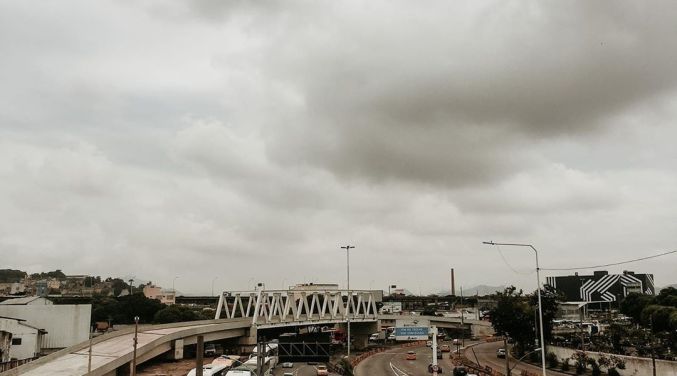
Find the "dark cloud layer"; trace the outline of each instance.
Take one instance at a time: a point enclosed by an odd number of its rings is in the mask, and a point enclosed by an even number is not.
[[[673,247],[677,154],[674,147],[677,73],[676,6],[668,2],[561,3],[486,1],[460,3],[432,2],[422,6],[408,2],[269,3],[202,1],[174,3],[150,0],[132,3],[74,1],[70,6],[29,2],[0,4],[0,181],[0,251],[6,266],[34,271],[59,268],[75,273],[133,275],[167,285],[178,274],[177,289],[205,293],[214,275],[220,277],[217,287],[242,289],[260,280],[273,287],[304,281],[343,282],[343,255],[338,245],[355,244],[354,285],[381,288],[393,283],[424,292],[446,286],[448,267],[456,267],[464,285],[512,282],[533,287],[533,275],[514,274],[512,270],[528,271],[532,262],[519,252],[504,252],[508,267],[494,250],[481,247],[481,240],[529,241],[539,246],[546,266],[569,266],[572,259],[603,263]],[[673,282],[674,261],[639,264],[637,270],[655,272],[658,284]],[[254,259],[261,263],[256,269],[233,266],[250,265]]]

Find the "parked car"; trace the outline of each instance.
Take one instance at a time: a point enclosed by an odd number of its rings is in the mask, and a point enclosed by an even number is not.
[[[506,350],[503,348],[499,348],[496,353],[498,359],[499,358],[505,358],[506,356]]]
[[[453,339],[453,345],[461,345],[462,341],[457,338],[455,339]]]
[[[329,374],[327,367],[324,365],[318,365],[316,368],[316,375],[319,376],[328,376]]]
[[[440,350],[443,352],[450,352],[451,350],[450,346],[448,344],[444,344],[440,346]]]
[[[293,363],[291,362],[286,362],[282,363],[282,368],[293,368]]]
[[[379,337],[379,333],[374,333],[370,335],[369,340],[370,341],[374,342],[378,341]]]
[[[432,347],[432,340],[431,342],[430,340],[426,342],[426,346],[428,347]]]
[[[458,367],[454,367],[453,372],[452,371],[453,376],[467,376],[468,374],[467,369],[463,366],[456,366]]]
[[[388,340],[396,340],[396,336],[395,333],[390,333],[392,334],[388,335]]]
[[[212,357],[217,355],[216,351],[216,347],[215,344],[206,344],[204,347],[204,356],[208,357]]]
[[[415,360],[417,359],[417,355],[416,352],[412,351],[408,351],[406,356],[406,360]]]

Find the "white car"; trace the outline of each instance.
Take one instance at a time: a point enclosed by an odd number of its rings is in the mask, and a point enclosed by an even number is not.
[[[282,364],[282,368],[293,368],[293,366],[294,366],[292,362],[285,362],[283,363]]]
[[[388,340],[396,340],[396,335],[393,333],[388,336]]]
[[[229,367],[222,365],[205,364],[203,367],[203,376],[225,376],[227,371]],[[196,370],[194,367],[188,374],[187,376],[196,376]]]

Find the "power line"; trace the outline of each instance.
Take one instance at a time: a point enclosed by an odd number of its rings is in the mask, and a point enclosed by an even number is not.
[[[528,275],[533,274],[533,270],[532,272],[521,272],[512,267],[505,257],[499,245],[495,245],[503,261],[510,270],[514,273],[520,275]]]
[[[580,267],[562,268],[541,268],[541,270],[552,271],[561,271],[578,270],[599,268],[611,266],[621,265],[649,259],[655,258],[663,256],[670,254],[677,253],[677,249],[672,251],[670,251],[655,255],[643,257],[635,259],[620,262],[591,266]]]

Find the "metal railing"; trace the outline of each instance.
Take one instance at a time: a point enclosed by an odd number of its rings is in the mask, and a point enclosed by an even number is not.
[[[222,314],[227,318],[252,317],[252,325],[279,324],[309,321],[345,321],[374,320],[378,319],[377,298],[380,302],[380,291],[364,290],[329,290],[307,291],[283,290],[261,290],[257,291],[233,292],[223,292],[220,296],[215,319],[221,318]]]
[[[32,357],[34,358],[29,358],[18,360],[13,360],[6,362],[4,362],[0,363],[0,372],[8,371],[9,370],[30,362],[38,358],[36,357]]]

